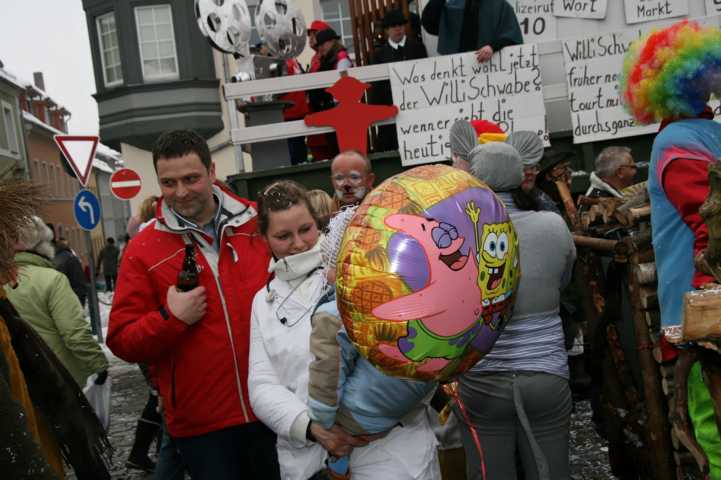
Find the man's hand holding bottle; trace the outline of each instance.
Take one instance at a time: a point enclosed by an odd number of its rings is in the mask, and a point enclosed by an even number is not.
[[[195,247],[191,242],[185,245],[185,253],[182,268],[178,275],[175,286],[170,286],[167,293],[167,304],[169,312],[189,326],[199,322],[205,314],[207,307],[205,287],[199,285],[199,270],[196,262],[195,253]]]
[[[206,294],[205,287],[200,286],[186,292],[182,292],[177,290],[176,286],[170,286],[167,293],[167,303],[168,311],[174,316],[183,322],[190,326],[201,320],[205,314],[207,309]]]

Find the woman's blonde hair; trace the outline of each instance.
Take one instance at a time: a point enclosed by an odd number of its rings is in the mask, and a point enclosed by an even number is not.
[[[152,195],[143,200],[140,206],[138,214],[141,223],[145,223],[149,221],[155,217],[155,212],[157,204],[158,196]]]
[[[335,203],[330,195],[326,192],[320,189],[315,189],[308,192],[308,199],[316,214],[318,226],[321,229],[325,229],[327,226],[330,219],[337,211]]]

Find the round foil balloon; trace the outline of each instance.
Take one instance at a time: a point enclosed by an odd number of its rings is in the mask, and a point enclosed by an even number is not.
[[[390,178],[370,193],[359,207],[344,235],[337,259],[337,299],[343,321],[349,336],[362,355],[387,374],[425,380],[446,380],[467,370],[489,351],[510,317],[515,293],[520,276],[518,245],[515,232],[502,204],[488,187],[467,173],[444,165],[429,165],[415,168]]]
[[[306,45],[306,34],[305,19],[301,10],[290,0],[263,0],[256,9],[256,24],[259,34],[273,55],[282,59],[289,59],[294,58],[301,54]]]
[[[197,22],[202,34],[207,37],[215,48],[227,53],[237,53],[245,56],[249,56],[249,44],[252,30],[250,13],[245,0],[195,0],[195,10]]]

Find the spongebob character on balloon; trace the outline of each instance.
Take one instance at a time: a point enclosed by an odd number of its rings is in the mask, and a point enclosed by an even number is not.
[[[479,224],[480,210],[472,200],[466,204],[466,212],[474,225],[474,229],[477,255],[476,260],[478,267],[478,285],[481,293],[482,315],[484,323],[494,330],[501,330],[510,317],[510,305],[519,280],[518,267],[518,241],[511,223],[507,222],[482,225],[482,233],[479,233]]]

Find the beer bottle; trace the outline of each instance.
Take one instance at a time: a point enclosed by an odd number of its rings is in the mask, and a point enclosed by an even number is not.
[[[194,248],[193,244],[186,244],[185,249],[185,254],[182,269],[179,273],[177,279],[176,287],[178,291],[186,292],[192,290],[198,286],[198,269],[195,258]]]

